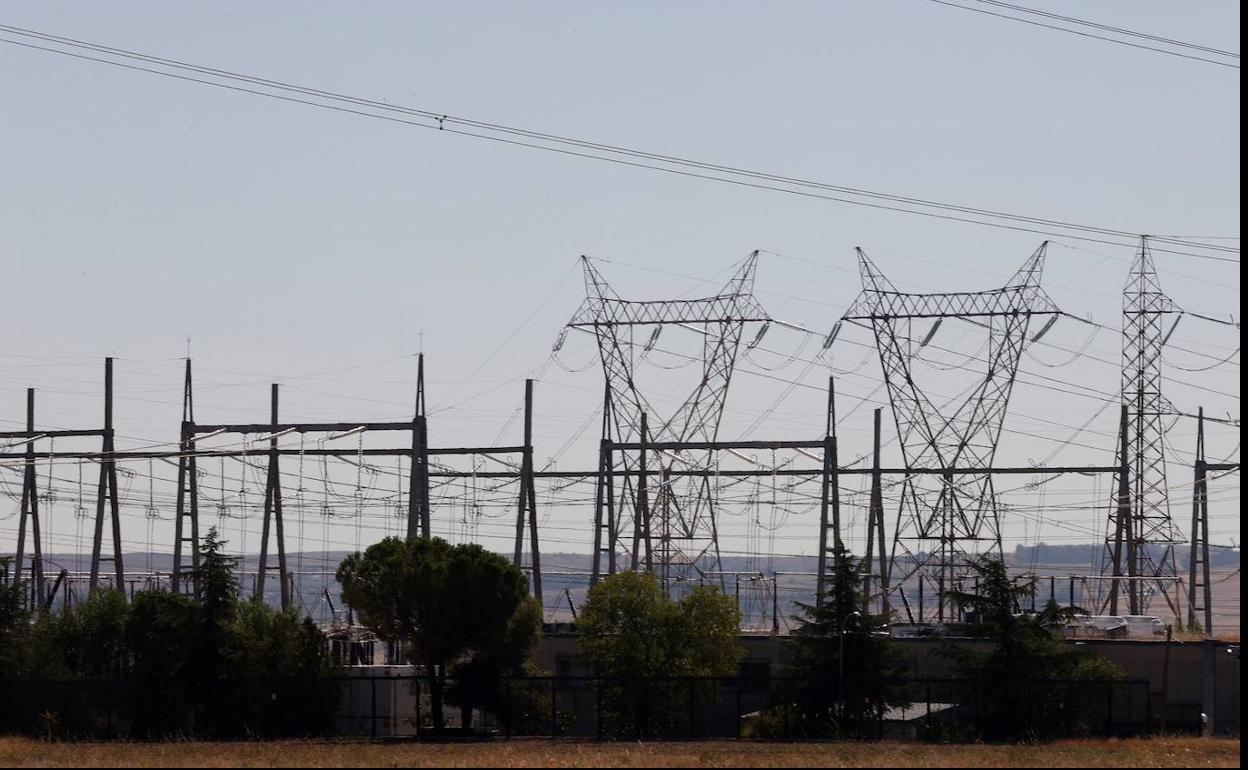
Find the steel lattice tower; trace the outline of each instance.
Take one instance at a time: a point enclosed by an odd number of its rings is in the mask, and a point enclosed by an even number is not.
[[[916,294],[897,291],[860,248],[858,252],[864,291],[843,318],[873,331],[906,468],[944,471],[937,474],[909,475],[903,482],[889,570],[904,569],[894,583],[909,611],[903,584],[911,578],[934,583],[938,598],[938,618],[944,620],[944,593],[952,589],[974,554],[1001,554],[1000,512],[991,474],[964,473],[965,469],[992,467],[1008,403],[1032,319],[1043,314],[1051,317],[1034,339],[1046,332],[1060,311],[1040,287],[1047,242],[1039,247],[1003,288],[980,292]],[[915,370],[916,355],[930,342],[941,322],[958,318],[985,330],[988,338],[977,379],[967,394],[942,409],[927,396]],[[933,325],[918,331],[916,324]]]
[[[745,324],[771,320],[752,293],[758,255],[756,250],[718,293],[706,298],[647,301],[622,300],[586,256],[582,258],[587,298],[566,326],[594,333],[606,382],[603,428],[603,446],[641,441],[643,420],[647,425],[646,442],[710,442],[716,439]],[[617,512],[596,523],[595,576],[614,571],[616,544],[628,526],[632,528],[631,568],[657,569],[666,583],[699,572],[703,563],[713,570],[720,568],[717,520],[711,479],[706,476],[672,476],[672,470],[690,467],[711,468],[714,461],[709,450],[672,450],[633,453],[606,449],[600,467],[599,517],[606,497],[606,508]],[[693,391],[669,417],[661,421],[637,383],[635,349],[650,350],[664,326],[681,326],[702,334],[701,374]],[[643,468],[652,469],[663,481],[653,486],[654,501],[648,499],[647,485],[636,482],[644,476]],[[656,553],[650,548],[652,534],[660,542]]]
[[[1126,473],[1119,472],[1116,487],[1119,491],[1110,509],[1103,571],[1115,577],[1157,578],[1157,588],[1178,618],[1173,579],[1177,576],[1174,555],[1176,532],[1170,512],[1166,475],[1163,420],[1177,411],[1162,393],[1161,352],[1168,337],[1166,317],[1183,312],[1162,292],[1147,237],[1143,237],[1123,293],[1122,401],[1125,407],[1125,435],[1119,438],[1126,455],[1119,460]],[[1150,592],[1140,579],[1126,580],[1129,612],[1138,615],[1147,610]],[[1106,603],[1111,614],[1118,614],[1119,581],[1113,580]]]

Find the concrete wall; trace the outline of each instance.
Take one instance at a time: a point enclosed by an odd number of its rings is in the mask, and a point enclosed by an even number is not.
[[[1206,653],[1212,657],[1213,707],[1214,730],[1221,733],[1239,732],[1240,710],[1240,643],[1173,642],[1170,646],[1168,697],[1173,722],[1211,710],[1204,698]],[[1165,686],[1166,646],[1165,641],[1097,640],[1069,641],[1072,646],[1091,651],[1116,663],[1128,678],[1148,680],[1154,703],[1154,712],[1159,714],[1161,694]],[[593,672],[578,652],[574,633],[547,634],[536,649],[535,662],[540,668],[555,675],[588,675]],[[768,672],[780,675],[792,656],[787,637],[763,635],[742,635],[739,643],[747,651],[742,665],[753,674]],[[911,676],[926,678],[954,677],[950,661],[940,653],[941,646],[950,640],[922,639],[895,639],[902,652]],[[956,642],[987,647],[985,642]]]

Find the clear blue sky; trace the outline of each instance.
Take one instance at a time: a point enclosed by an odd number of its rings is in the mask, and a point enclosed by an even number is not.
[[[25,387],[38,386],[41,427],[98,421],[100,358],[118,355],[118,425],[127,446],[176,440],[181,358],[191,336],[201,420],[266,418],[268,381],[284,382],[284,413],[292,419],[402,418],[410,413],[413,354],[422,344],[429,357],[435,443],[488,442],[515,435],[522,377],[538,372],[538,463],[559,453],[558,467],[590,467],[597,426],[591,419],[602,375],[545,367],[552,342],[583,296],[576,257],[592,254],[625,296],[657,298],[704,291],[753,248],[804,259],[762,255],[758,294],[775,316],[826,332],[859,291],[852,247],[862,245],[898,284],[918,290],[991,289],[1023,262],[1043,238],[725,186],[476,141],[262,99],[0,44],[0,302],[7,330],[0,350],[0,425],[21,422]],[[396,103],[672,154],[920,197],[1157,234],[1239,236],[1240,99],[1239,72],[1018,24],[915,0],[814,3],[374,3],[367,7],[327,3],[6,3],[2,23]],[[1039,461],[1088,420],[1091,427],[1053,462],[1104,462],[1113,448],[1114,415],[1097,402],[1019,386],[1004,462]],[[817,435],[825,369],[810,370],[800,388],[769,413],[785,386],[760,374],[785,360],[762,354],[743,363],[724,420],[723,436]],[[1238,3],[1046,2],[1043,8],[1238,51]],[[1116,327],[1130,249],[1063,241],[1051,248],[1045,286],[1063,308]],[[1211,316],[1239,312],[1239,266],[1158,254],[1165,287],[1180,305]],[[1174,372],[1169,395],[1179,406],[1239,415],[1239,358],[1208,373]],[[1075,510],[1072,503],[1109,497],[1086,480],[1066,490],[1068,528],[1021,518],[1007,524],[1011,542],[1093,540],[1104,510]],[[1023,370],[1116,392],[1115,366],[1069,359],[1062,350],[1037,348]],[[548,508],[552,550],[587,550],[591,534],[587,508]],[[879,368],[866,349],[837,344],[837,366],[861,366],[861,378],[846,381],[843,412],[873,391]],[[1238,332],[1188,319],[1173,339],[1219,357],[1238,347]],[[1238,475],[1219,488],[1215,541],[1238,539]],[[54,537],[73,530],[74,467],[64,467]],[[810,516],[784,525],[777,552],[810,552]],[[127,509],[128,539],[142,543],[147,488],[134,488]],[[843,427],[853,456],[868,448],[868,404]],[[0,496],[0,544],[14,539],[16,501]],[[1048,340],[1077,350],[1089,335],[1068,320]],[[1120,341],[1107,332],[1091,340],[1089,353],[1116,362]],[[568,369],[593,360],[584,339],[563,350]],[[1238,431],[1220,430],[1210,450],[1223,456],[1237,447]],[[776,331],[767,344],[792,353],[803,339]],[[1184,453],[1191,449],[1191,425],[1179,424],[1171,438]],[[506,512],[480,535],[504,544]],[[1196,369],[1209,360],[1172,351],[1173,364]],[[1188,482],[1190,466],[1172,467],[1172,483]],[[803,374],[800,362],[775,374],[783,379]],[[443,532],[460,512],[448,505]],[[18,476],[0,470],[9,492]]]

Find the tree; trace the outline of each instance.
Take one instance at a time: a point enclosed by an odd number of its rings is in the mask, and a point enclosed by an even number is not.
[[[10,582],[0,580],[0,679],[14,677],[24,672],[31,633],[31,617],[26,605],[27,584],[18,578]],[[0,575],[7,577],[8,564],[6,559],[0,559]]]
[[[452,545],[439,538],[389,538],[347,557],[336,571],[346,601],[357,613],[362,623],[385,641],[407,642],[412,663],[423,665],[430,680],[434,729],[440,733],[444,728],[442,678],[448,667],[479,657],[496,661],[526,659],[540,627],[540,613],[533,610],[524,573],[501,557],[475,544]]]
[[[121,677],[128,673],[130,658],[126,636],[126,628],[130,618],[130,608],[122,591],[110,588],[93,590],[84,600],[58,614],[42,613],[33,630],[35,641],[31,675],[48,678],[100,678]]]
[[[977,593],[951,591],[946,595],[975,621],[968,625],[968,635],[992,643],[988,650],[964,645],[947,644],[943,652],[954,662],[955,670],[977,689],[976,699],[982,738],[1013,739],[1052,730],[1066,732],[1068,726],[1075,729],[1073,687],[1079,683],[1117,679],[1122,673],[1112,662],[1066,644],[1061,630],[1073,612],[1050,600],[1039,614],[1018,613],[1021,601],[1034,595],[1035,583],[1015,585],[1002,561],[984,558],[970,564],[978,579]],[[1066,681],[1067,687],[1054,686],[1054,681]]]
[[[472,725],[472,709],[476,707],[493,714],[507,723],[513,723],[526,712],[531,712],[536,706],[530,692],[504,685],[503,680],[528,674],[529,656],[540,638],[541,609],[535,600],[528,598],[516,610],[502,635],[470,650],[449,668],[455,684],[446,690],[446,700],[461,707],[461,722],[466,727]]]
[[[735,676],[744,653],[738,642],[740,616],[733,600],[710,587],[697,586],[674,602],[664,595],[653,573],[621,572],[603,579],[591,587],[578,620],[579,647],[593,664],[597,674],[607,680],[602,686],[604,709],[612,713],[611,723],[624,733],[631,731],[643,736],[649,731],[673,727],[678,719],[686,715],[685,698],[705,701],[718,690],[691,679]]]
[[[326,647],[324,635],[309,617],[301,618],[294,608],[284,610],[272,607],[257,597],[239,604],[236,616],[229,627],[230,644],[232,648],[229,658],[233,663],[229,673],[233,676],[244,678],[277,677],[318,677],[332,671],[332,663]]]
[[[209,528],[199,548],[199,564],[195,582],[198,586],[197,601],[199,606],[200,632],[198,648],[194,657],[194,668],[197,675],[205,677],[221,677],[234,664],[231,631],[237,617],[239,608],[239,587],[236,572],[238,559],[227,555],[224,550],[226,542],[220,538],[215,528]]]
[[[146,680],[175,678],[190,673],[195,665],[195,657],[199,644],[200,620],[198,608],[193,600],[186,596],[165,591],[142,591],[135,594],[131,604],[126,630],[127,646],[132,657],[132,672],[136,678]]]
[[[905,704],[905,691],[896,681],[902,671],[900,654],[887,632],[888,616],[868,613],[860,587],[862,583],[862,564],[838,543],[832,554],[833,569],[820,606],[801,605],[802,619],[792,638],[793,657],[792,672],[798,681],[796,697],[798,720],[787,732],[821,737],[858,735],[866,736],[887,707]]]

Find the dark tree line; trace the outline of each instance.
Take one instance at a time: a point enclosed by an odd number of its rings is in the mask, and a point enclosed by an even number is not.
[[[333,707],[329,690],[318,682],[333,670],[323,635],[314,623],[293,610],[274,609],[258,599],[241,599],[234,559],[226,555],[215,530],[210,530],[201,545],[196,597],[160,590],[139,591],[129,603],[119,589],[97,589],[81,602],[58,613],[28,609],[23,601],[26,587],[19,581],[0,589],[0,687],[15,690],[42,682],[113,682],[135,702],[126,726],[131,735],[201,734],[228,735],[262,731],[264,720],[254,712],[282,699],[272,682],[302,679],[309,683],[300,696],[290,695],[281,706],[295,709],[307,732],[326,731]],[[64,727],[91,732],[92,725]],[[78,692],[92,692],[84,683]]]

